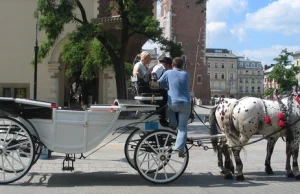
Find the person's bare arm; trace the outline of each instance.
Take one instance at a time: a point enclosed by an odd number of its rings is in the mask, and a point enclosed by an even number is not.
[[[138,66],[134,66],[133,73],[134,77],[135,76],[139,74],[139,71]]]

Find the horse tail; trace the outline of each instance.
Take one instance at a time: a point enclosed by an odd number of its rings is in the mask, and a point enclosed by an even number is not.
[[[228,116],[227,116],[224,117],[224,121],[228,123],[224,125],[226,126],[224,130],[226,130],[228,135],[228,139],[229,138],[234,141],[238,142],[240,134],[240,132],[235,126],[233,120],[234,119],[233,114],[233,110],[238,103],[239,102],[233,103],[229,106],[228,111]],[[225,118],[227,117],[227,119]]]
[[[219,126],[217,122],[216,115],[215,116],[216,110],[218,106],[216,106],[212,108],[210,112],[209,118],[210,128],[210,135],[215,135],[220,133]],[[211,138],[213,148],[215,152],[217,151],[218,147],[218,138]]]

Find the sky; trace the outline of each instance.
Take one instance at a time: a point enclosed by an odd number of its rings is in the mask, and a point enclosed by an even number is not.
[[[235,55],[248,57],[249,59],[254,60],[261,61],[263,65],[268,65],[274,63],[273,59],[279,55],[282,49],[286,48],[290,52],[300,51],[300,0],[209,0],[207,6],[207,15],[206,48],[223,48],[231,50]],[[156,45],[148,43],[142,48],[150,48]]]

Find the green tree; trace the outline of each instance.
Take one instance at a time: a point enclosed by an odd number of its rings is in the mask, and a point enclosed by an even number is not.
[[[38,0],[38,6],[35,15],[39,15],[39,28],[45,32],[46,36],[46,40],[41,45],[38,60],[40,61],[46,57],[59,38],[63,31],[66,24],[71,23],[76,23],[76,29],[67,35],[67,40],[63,46],[62,59],[67,65],[66,75],[75,79],[76,81],[84,84],[95,78],[98,71],[111,64],[115,71],[117,90],[117,97],[125,100],[127,96],[126,85],[126,76],[125,72],[129,72],[130,67],[126,67],[126,52],[128,43],[133,35],[138,34],[142,35],[148,39],[162,44],[163,50],[170,52],[171,56],[178,56],[182,54],[182,48],[177,44],[162,37],[162,30],[159,26],[159,22],[152,17],[153,5],[140,5],[141,0],[115,0],[113,5],[108,9],[114,9],[119,15],[120,22],[117,27],[118,31],[111,29],[105,29],[102,24],[89,21],[87,18],[86,12],[80,0]],[[196,5],[207,0],[196,0]],[[76,10],[80,10],[80,15],[76,15]]]
[[[284,91],[291,90],[292,90],[293,85],[294,86],[298,87],[299,85],[296,76],[300,71],[300,67],[296,66],[289,61],[289,57],[293,54],[292,52],[288,52],[287,49],[283,49],[278,57],[274,58],[274,59],[277,63],[275,64],[274,69],[273,69],[268,77],[269,80],[273,80],[277,82],[279,86],[278,92],[280,93]]]

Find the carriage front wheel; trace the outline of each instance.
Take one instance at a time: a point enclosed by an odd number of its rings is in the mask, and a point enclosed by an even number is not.
[[[18,180],[24,176],[30,169],[34,161],[35,157],[35,153],[36,147],[34,143],[31,135],[27,128],[23,124],[16,120],[12,118],[8,117],[0,117],[0,184],[5,184],[13,182]]]
[[[176,140],[176,133],[171,131],[165,130],[157,130],[150,133],[144,135],[144,136],[140,141],[137,146],[134,154],[135,164],[137,170],[142,177],[149,181],[153,183],[159,183],[159,184],[172,182],[181,176],[184,172],[188,164],[189,159],[189,155],[188,150],[186,145],[185,148],[185,153],[183,158],[178,156],[178,152],[173,151],[172,148]]]

